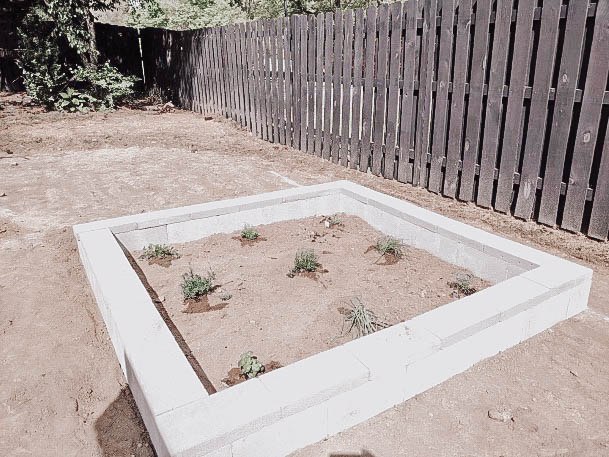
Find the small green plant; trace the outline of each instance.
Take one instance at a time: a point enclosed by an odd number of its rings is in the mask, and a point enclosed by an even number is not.
[[[238,366],[241,371],[241,374],[248,379],[254,378],[260,374],[264,372],[264,367],[253,354],[250,350],[247,352],[242,354],[238,363]]]
[[[203,277],[194,273],[192,269],[183,275],[182,289],[184,299],[195,299],[205,295],[212,291],[214,288],[215,275],[213,271],[208,272],[207,276]]]
[[[178,252],[172,247],[167,245],[161,244],[149,244],[144,250],[140,258],[149,260],[152,259],[178,258],[179,256]]]
[[[468,273],[461,272],[456,274],[456,279],[448,285],[453,288],[457,296],[466,296],[471,295],[478,290],[472,285],[473,275]]]
[[[402,242],[395,238],[389,236],[378,239],[374,247],[381,255],[391,254],[397,258],[400,258],[402,255]]]
[[[252,241],[258,239],[259,235],[258,231],[254,228],[248,225],[246,225],[241,232],[241,237],[246,240]]]
[[[336,214],[329,216],[325,217],[323,221],[327,229],[328,228],[332,228],[336,226],[340,226],[343,225],[342,219],[341,218],[338,214]]]
[[[301,250],[296,253],[294,262],[294,266],[291,273],[310,272],[315,272],[320,265],[320,264],[314,251],[312,250]]]
[[[345,322],[349,327],[345,334],[355,331],[357,337],[368,335],[388,326],[388,324],[379,319],[374,312],[369,309],[357,298],[351,300],[351,308],[346,313],[345,318]]]
[[[87,113],[92,105],[97,101],[94,97],[90,95],[68,87],[65,92],[60,92],[58,100],[55,103],[55,107],[58,111]]]

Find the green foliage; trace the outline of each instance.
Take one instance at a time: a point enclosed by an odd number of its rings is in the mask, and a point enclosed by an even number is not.
[[[253,354],[251,351],[249,351],[243,354],[242,354],[238,363],[238,367],[240,368],[242,374],[248,379],[254,378],[260,374],[264,372],[264,367]]]
[[[374,247],[381,255],[390,254],[394,255],[396,258],[400,258],[402,255],[402,245],[401,241],[392,237],[389,236],[378,239]]]
[[[473,275],[468,273],[457,273],[455,281],[448,284],[455,290],[457,297],[471,295],[478,290],[472,285]]]
[[[208,272],[207,276],[203,277],[194,273],[192,269],[183,275],[182,290],[184,299],[194,299],[206,295],[214,289],[214,285],[215,275],[213,271]]]
[[[239,7],[230,4],[228,0],[179,0],[175,1],[151,0],[143,7],[132,10],[129,20],[130,25],[138,27],[158,27],[179,30],[225,25],[238,22],[242,22],[247,19],[245,14]]]
[[[242,231],[241,232],[241,237],[244,239],[252,241],[258,238],[260,236],[259,235],[258,231],[254,228],[250,226],[246,225]]]
[[[122,76],[118,70],[107,63],[99,65],[93,26],[94,14],[101,11],[107,11],[117,6],[119,0],[34,0],[18,29],[20,45],[18,63],[22,71],[26,91],[35,101],[49,108],[73,112],[94,109],[110,109],[132,93],[135,78]]]
[[[345,321],[349,327],[345,334],[355,331],[356,337],[368,335],[388,326],[388,324],[382,321],[358,299],[351,299],[351,308],[346,312]]]
[[[162,244],[149,244],[144,250],[140,258],[144,259],[148,259],[178,258],[179,256],[177,250],[171,246],[166,245]]]
[[[294,262],[294,266],[291,273],[310,272],[315,272],[320,265],[317,258],[316,253],[312,250],[301,250],[296,253]]]

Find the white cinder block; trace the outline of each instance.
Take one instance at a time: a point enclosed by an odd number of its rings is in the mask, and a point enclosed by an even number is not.
[[[516,306],[521,305],[527,307],[534,306],[536,298],[548,292],[547,288],[521,277],[515,277],[466,297],[430,311],[414,318],[409,321],[409,326],[416,328],[422,328],[441,338],[443,346],[450,345],[457,341],[468,337],[475,333],[493,325],[503,318],[504,313]]]
[[[201,456],[229,445],[233,442],[276,422],[281,418],[280,406],[272,394],[263,387],[259,379],[252,379],[212,395],[206,399],[195,402],[157,416],[157,423],[167,447],[172,456],[189,457]]]
[[[337,394],[354,388],[366,382],[369,376],[369,370],[343,347],[338,347],[317,354],[261,376],[260,381],[280,404],[283,417],[293,414],[320,403]]]
[[[327,437],[327,406],[325,402],[284,418],[277,422],[232,443],[232,449],[233,457],[283,457],[297,450]]]
[[[116,234],[116,236],[123,245],[128,249],[132,251],[135,250],[141,250],[150,244],[166,244],[168,241],[166,226],[158,226]]]
[[[525,338],[529,338],[547,329],[561,321],[567,319],[567,311],[572,293],[571,291],[566,291],[550,297],[538,304],[529,311],[529,323]]]
[[[522,274],[523,277],[543,285],[551,289],[558,289],[562,290],[575,284],[579,283],[583,280],[592,278],[592,270],[574,263],[560,259],[556,259],[552,261],[545,263],[541,266],[526,272]]]
[[[408,321],[357,339],[342,346],[370,370],[370,379],[389,378],[393,377],[404,378],[406,365],[414,361],[425,357],[439,348],[441,343],[440,339],[425,330],[408,328]]]
[[[398,404],[402,403],[405,399],[405,371],[402,376],[393,378],[381,378],[369,381],[365,384],[357,388],[333,397],[325,402],[328,410],[328,436],[333,435],[349,428],[379,414],[384,411]]]
[[[567,311],[567,318],[574,316],[587,309],[588,305],[589,293],[590,293],[592,278],[585,280],[581,283],[575,286],[571,289],[571,294]]]
[[[460,245],[460,252],[458,258],[460,265],[474,273],[475,275],[493,283],[497,283],[507,278],[507,269],[508,265],[504,260],[487,254],[481,251],[464,244]]]

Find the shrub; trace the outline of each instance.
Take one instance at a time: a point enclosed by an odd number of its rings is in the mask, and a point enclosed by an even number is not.
[[[402,242],[395,238],[387,236],[379,239],[376,243],[374,247],[381,255],[391,254],[398,258],[402,257]]]
[[[264,372],[264,367],[253,354],[251,351],[249,351],[243,354],[242,354],[238,363],[242,375],[249,379],[254,378],[260,374]]]
[[[207,276],[203,277],[194,273],[192,269],[183,275],[182,290],[184,299],[194,299],[206,295],[213,290],[214,286],[213,282],[215,279],[215,275],[213,271],[208,272]]]
[[[355,330],[357,337],[368,335],[388,326],[389,325],[382,321],[358,299],[353,299],[351,302],[351,309],[348,310],[345,317],[345,322],[350,326],[345,334],[350,333]]]
[[[252,241],[258,238],[260,236],[259,235],[258,231],[254,228],[250,226],[246,225],[241,232],[241,236],[242,238],[247,240]]]
[[[140,258],[149,260],[152,259],[176,258],[180,257],[178,253],[173,247],[161,244],[149,244],[144,250]]]
[[[294,266],[291,273],[310,272],[315,272],[320,265],[317,258],[316,253],[312,250],[302,250],[297,252],[295,257]]]

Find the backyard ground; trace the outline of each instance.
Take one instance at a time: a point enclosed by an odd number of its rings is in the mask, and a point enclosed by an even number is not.
[[[265,143],[223,119],[204,120],[200,115],[178,111],[162,114],[150,111],[124,109],[107,114],[68,115],[21,107],[18,96],[0,96],[0,245],[0,456],[151,456],[153,452],[110,343],[81,266],[71,228],[75,223],[280,189],[293,185],[348,179],[486,229],[595,268],[590,310],[541,334],[352,429],[296,453],[296,457],[343,456],[393,457],[486,456],[609,456],[609,244],[526,222],[429,193],[425,190],[346,169],[286,147]],[[512,418],[504,422],[491,419],[506,409]]]

